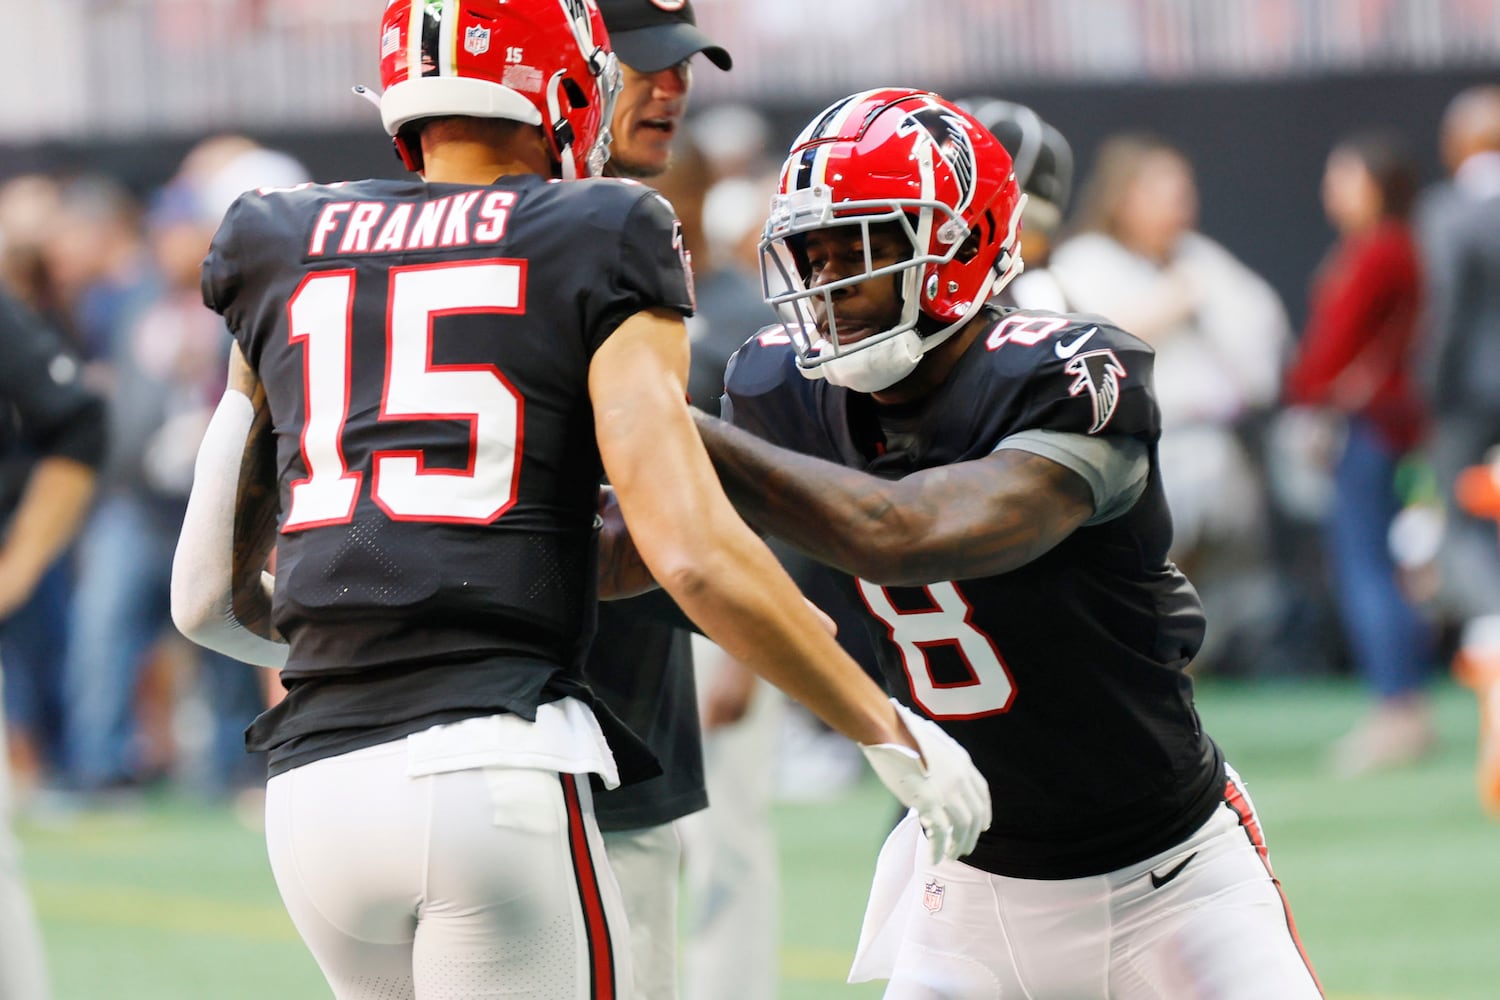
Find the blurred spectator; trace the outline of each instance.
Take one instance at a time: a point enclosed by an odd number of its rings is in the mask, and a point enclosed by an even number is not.
[[[1366,133],[1339,141],[1329,155],[1321,187],[1325,212],[1339,237],[1315,276],[1307,324],[1285,385],[1289,403],[1318,407],[1339,417],[1341,447],[1333,462],[1333,495],[1326,513],[1325,536],[1342,620],[1360,675],[1378,702],[1358,726],[1335,745],[1329,761],[1336,772],[1347,777],[1420,758],[1434,746],[1436,733],[1425,691],[1431,652],[1429,629],[1401,589],[1388,538],[1401,503],[1396,486],[1397,464],[1421,439],[1422,416],[1409,368],[1421,297],[1417,253],[1407,219],[1416,192],[1417,168],[1393,136]]]
[[[44,249],[61,204],[60,186],[53,177],[31,174],[13,178],[0,187],[0,282],[27,308],[46,319],[54,319],[56,311],[55,295],[45,258]]]
[[[82,381],[95,392],[108,390],[106,365],[111,319],[125,308],[126,290],[138,285],[143,266],[136,208],[130,196],[114,182],[93,176],[64,181],[29,174],[0,188],[0,275],[20,286],[20,294],[33,309],[44,311],[46,322],[67,339],[82,365]],[[9,749],[18,783],[23,787],[49,783],[65,770],[68,754],[66,743],[68,705],[65,693],[65,666],[72,587],[72,560],[59,559],[34,588],[24,620],[12,627],[9,655],[10,692],[5,705],[12,728]]]
[[[29,594],[25,612],[7,627],[4,641],[9,681],[3,710],[10,725],[9,738],[0,751],[7,755],[19,787],[30,788],[61,768],[64,755],[65,707],[62,674],[71,586],[69,560],[59,558],[46,568],[40,579],[28,582]],[[53,177],[23,174],[0,187],[0,282],[25,308],[66,339],[67,325],[45,250],[56,217],[61,207],[60,185]]]
[[[1197,232],[1198,198],[1192,166],[1179,150],[1157,137],[1121,134],[1104,142],[1082,193],[1075,235],[1055,249],[1050,268],[1074,309],[1102,314],[1155,347],[1155,381],[1162,414],[1160,464],[1173,519],[1173,555],[1199,585],[1212,627],[1198,662],[1208,665],[1241,658],[1262,659],[1277,596],[1266,568],[1266,500],[1260,474],[1248,443],[1254,424],[1275,399],[1290,326],[1282,305],[1272,287],[1216,242]]]
[[[118,182],[102,176],[86,175],[65,183],[60,190],[60,201],[41,250],[59,307],[66,311],[74,343],[85,361],[103,371],[112,352],[120,320],[137,310],[153,285],[150,258],[142,236],[141,206]]]
[[[153,776],[135,735],[134,704],[146,656],[169,630],[169,568],[191,483],[194,459],[204,428],[223,389],[229,343],[218,317],[201,307],[199,266],[224,210],[240,192],[254,186],[296,184],[307,178],[296,162],[236,137],[218,137],[193,148],[176,177],[154,197],[147,221],[159,289],[114,345],[114,389],[110,402],[112,445],[98,504],[80,545],[80,571],[67,669],[73,782],[85,794],[128,789]],[[187,762],[206,791],[220,792],[261,781],[258,763],[244,754],[242,731],[263,706],[258,674],[254,668],[206,650],[197,657],[199,685],[212,722],[205,759]]]
[[[1067,312],[1072,308],[1060,284],[1048,268],[1055,237],[1060,228],[1071,200],[1074,161],[1071,147],[1063,135],[1026,106],[998,99],[976,98],[965,103],[969,110],[1002,144],[1011,156],[1019,185],[1027,198],[1021,219],[1020,246],[1024,269],[1002,292],[1003,297],[1021,308]]]
[[[102,404],[81,384],[79,364],[60,340],[8,297],[0,298],[0,451],[0,658],[11,664],[18,645],[31,642],[28,628],[38,587],[82,523],[104,448]],[[0,1000],[44,1000],[48,992],[43,954],[31,906],[20,883],[19,848],[11,834],[9,770],[0,753]]]
[[[1464,468],[1484,463],[1487,451],[1500,443],[1500,86],[1482,86],[1463,91],[1450,102],[1441,124],[1442,155],[1452,177],[1423,194],[1417,218],[1427,289],[1426,338],[1420,372],[1433,421],[1428,452],[1446,509],[1447,527],[1439,560],[1441,601],[1446,612],[1465,624],[1458,655],[1462,674],[1472,681],[1495,677],[1480,693],[1487,702],[1500,688],[1500,669],[1480,669],[1500,657],[1492,638],[1500,633],[1500,555],[1493,524],[1474,516],[1455,503],[1455,483]],[[1492,757],[1481,762],[1481,791],[1489,807],[1500,810],[1500,761]],[[1486,747],[1496,746],[1500,733],[1484,733]],[[1493,711],[1485,715],[1492,726],[1500,722]]]
[[[772,162],[768,154],[770,126],[762,112],[748,105],[731,103],[712,106],[694,116],[690,123],[695,146],[708,163],[715,179],[744,178],[775,170],[778,165]],[[763,218],[768,193],[757,208],[757,214]],[[754,228],[758,237],[758,223]]]

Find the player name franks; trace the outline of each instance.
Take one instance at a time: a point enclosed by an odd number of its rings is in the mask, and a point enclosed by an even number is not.
[[[319,214],[309,240],[308,257],[389,253],[498,243],[505,233],[509,212],[518,197],[512,190],[468,190],[423,203],[370,201],[330,202]]]

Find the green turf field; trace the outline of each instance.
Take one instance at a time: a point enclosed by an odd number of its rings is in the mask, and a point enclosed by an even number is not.
[[[1333,1000],[1479,1000],[1500,995],[1500,826],[1479,814],[1471,785],[1476,713],[1468,693],[1448,686],[1439,692],[1439,714],[1448,742],[1432,762],[1398,773],[1347,782],[1328,780],[1317,770],[1322,749],[1354,720],[1363,705],[1355,688],[1346,684],[1256,686],[1221,682],[1200,685],[1202,715],[1250,787],[1307,948]],[[225,998],[295,1000],[328,996],[316,969],[284,915],[268,871],[260,836],[238,824],[230,811],[166,797],[135,813],[81,816],[66,822],[22,825],[29,873],[46,934],[59,1000],[195,1000]],[[880,987],[841,985],[858,928],[869,871],[893,807],[873,780],[832,802],[778,808],[784,864],[783,1000],[879,997]]]

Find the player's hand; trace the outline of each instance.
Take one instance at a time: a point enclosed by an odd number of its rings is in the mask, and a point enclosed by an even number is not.
[[[899,744],[860,745],[877,776],[902,803],[915,810],[933,848],[932,862],[961,857],[973,851],[981,832],[991,825],[991,802],[987,783],[973,764],[967,751],[930,720],[924,719],[893,700],[899,717],[921,751],[920,755]]]
[[[737,661],[725,656],[705,697],[702,713],[702,725],[705,732],[741,722],[748,713],[756,696],[758,676]]]

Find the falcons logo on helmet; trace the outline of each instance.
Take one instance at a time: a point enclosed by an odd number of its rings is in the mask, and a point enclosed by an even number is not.
[[[952,113],[939,107],[927,107],[912,113],[910,117],[928,133],[942,158],[950,165],[959,188],[959,200],[954,207],[960,210],[967,207],[973,195],[977,170],[972,142],[962,120]]]
[[[1097,434],[1107,425],[1117,409],[1120,396],[1120,380],[1129,373],[1112,350],[1105,349],[1079,354],[1068,361],[1064,368],[1066,373],[1076,376],[1068,390],[1070,396],[1077,396],[1087,390],[1093,411],[1093,422],[1086,433]]]

